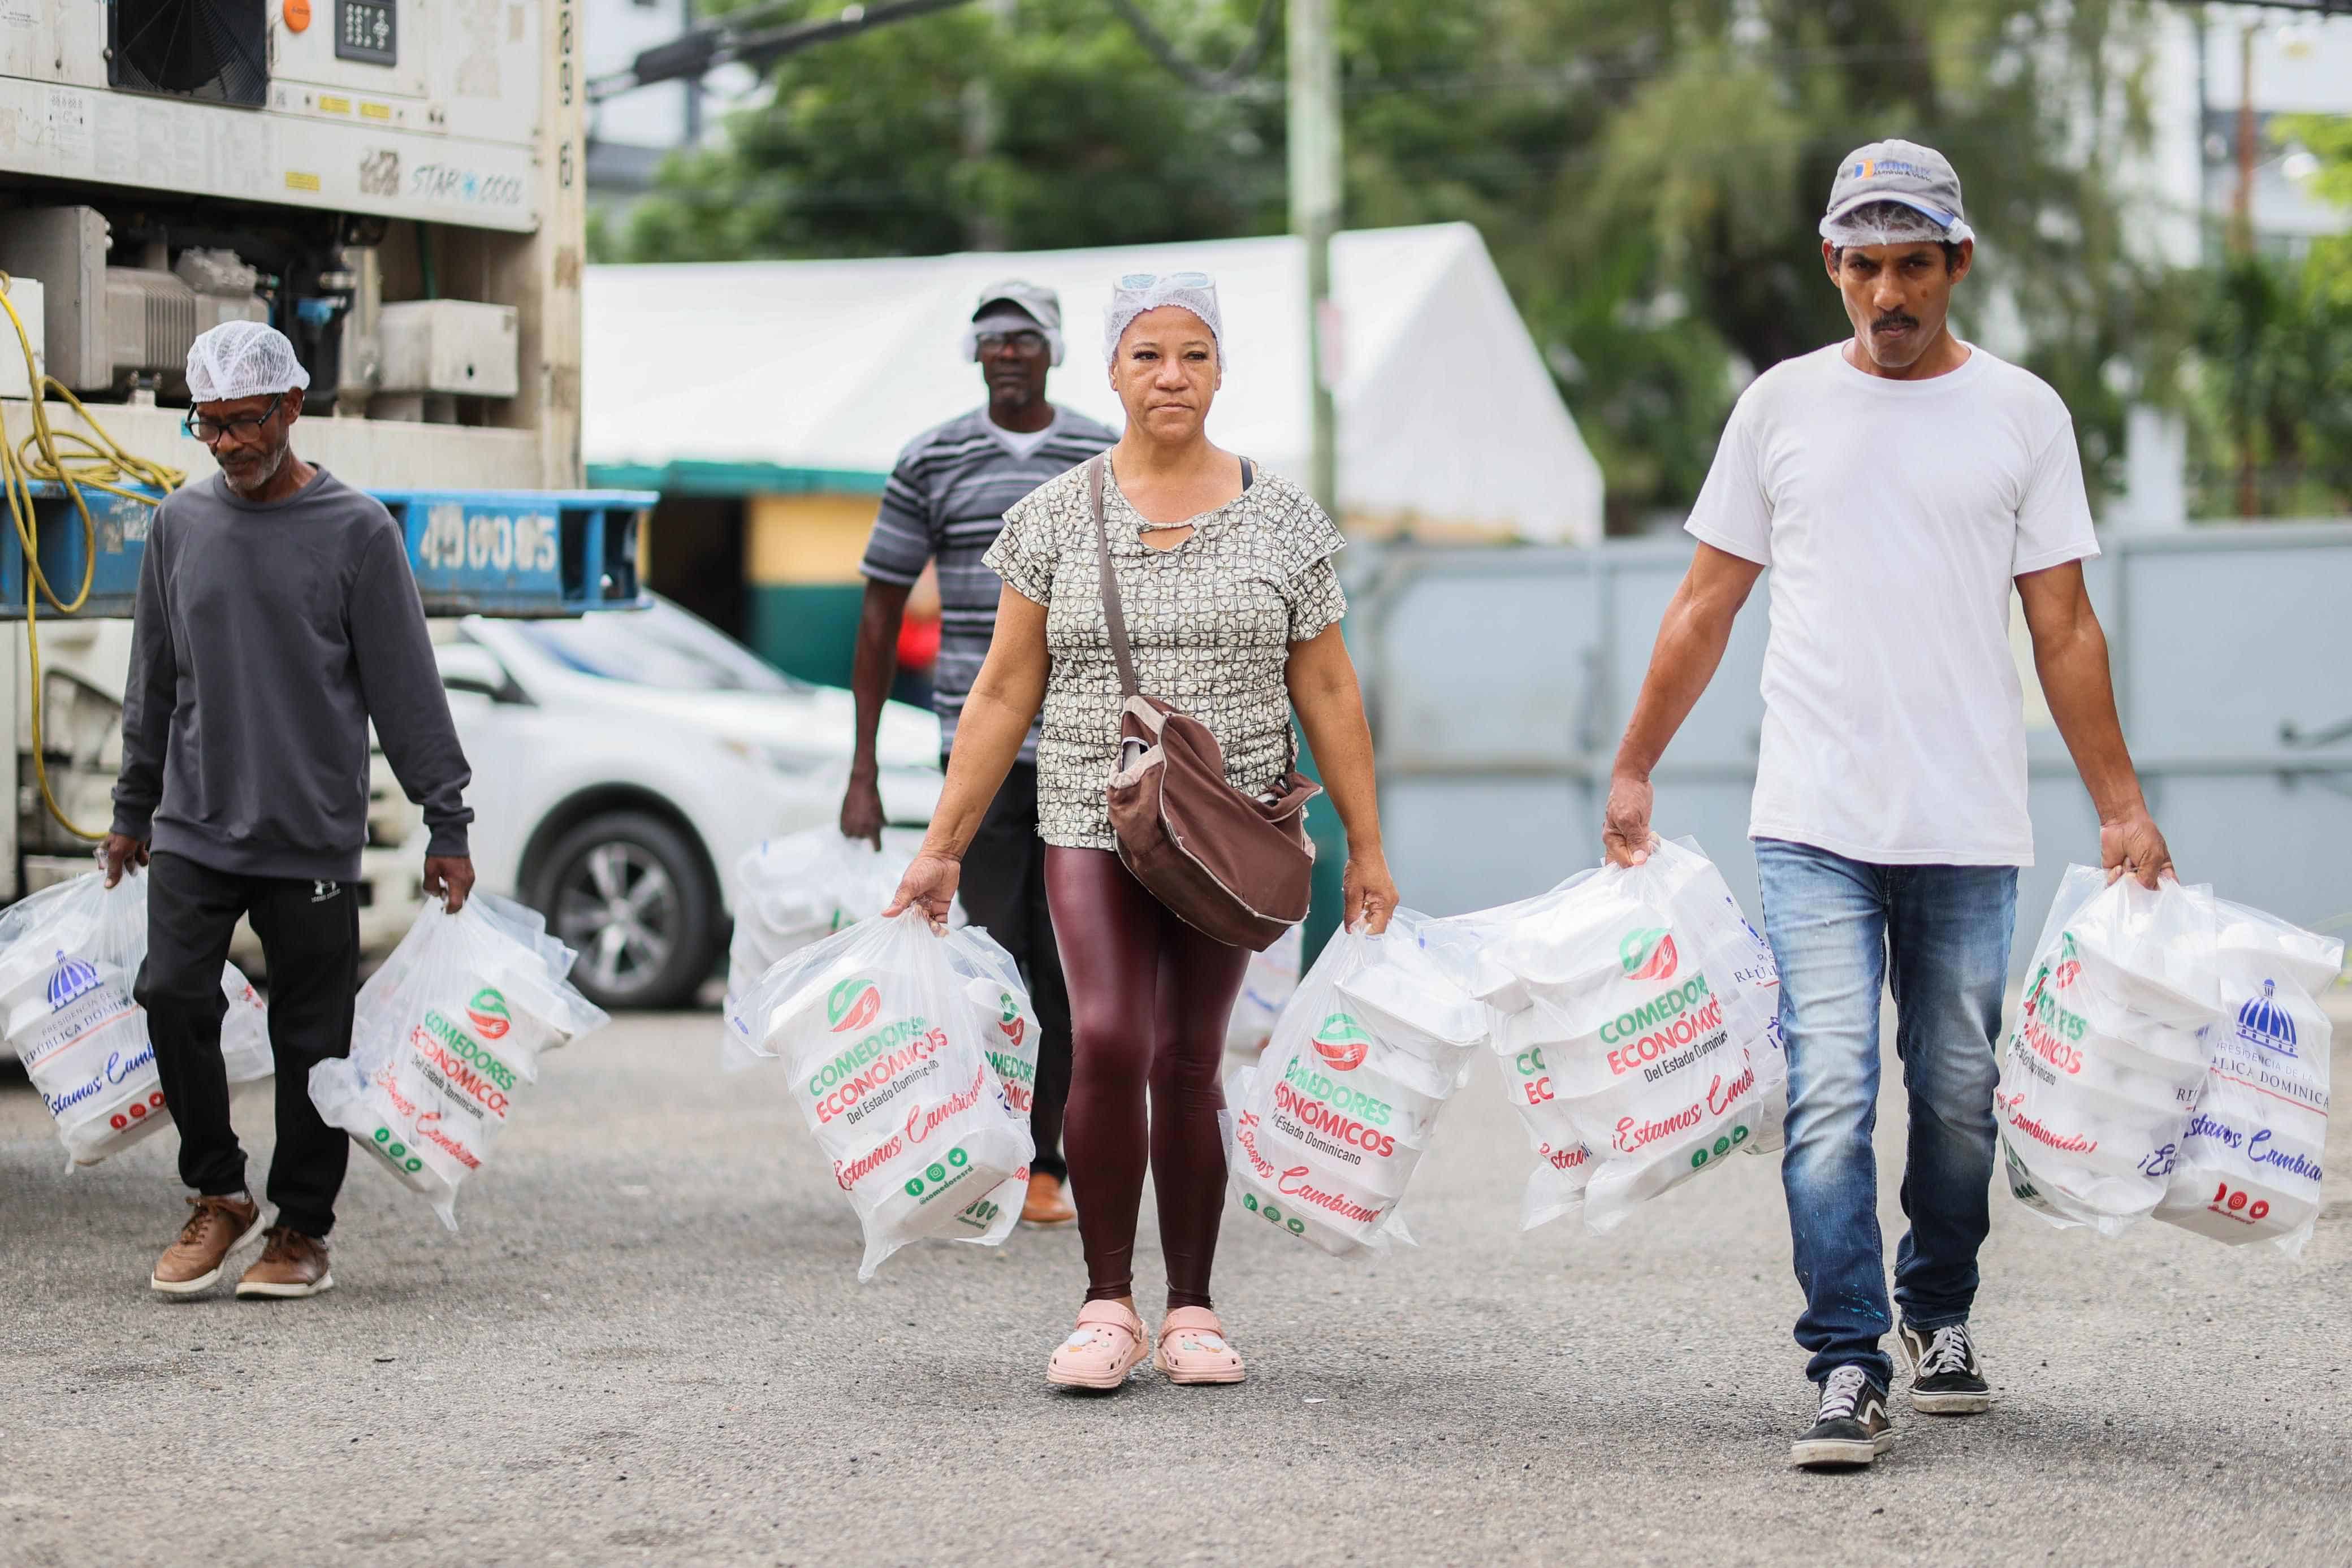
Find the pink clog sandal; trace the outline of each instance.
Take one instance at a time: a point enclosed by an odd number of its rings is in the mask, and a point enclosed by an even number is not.
[[[1154,1364],[1171,1383],[1181,1385],[1236,1384],[1244,1380],[1244,1371],[1242,1356],[1225,1340],[1220,1320],[1213,1312],[1202,1307],[1171,1308],[1161,1324]]]
[[[1073,1333],[1053,1353],[1047,1375],[1049,1384],[1059,1386],[1097,1390],[1118,1389],[1145,1357],[1144,1324],[1131,1310],[1114,1301],[1090,1301],[1081,1307]]]

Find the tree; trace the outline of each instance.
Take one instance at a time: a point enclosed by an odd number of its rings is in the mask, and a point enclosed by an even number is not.
[[[2299,147],[2315,159],[2319,166],[2307,185],[2313,196],[2347,209],[2347,231],[2314,240],[2306,260],[2309,285],[2326,298],[2352,305],[2352,116],[2298,115],[2283,118],[2273,129],[2276,141]]]
[[[1617,18],[1615,36],[1565,16],[1555,48],[1593,33],[1609,41],[1582,57],[1601,108],[1588,155],[1565,161],[1546,246],[1558,283],[1522,295],[1530,321],[1553,325],[1580,364],[1600,368],[1577,413],[1619,429],[1654,461],[1661,483],[1646,502],[1678,507],[1696,491],[1694,466],[1745,376],[1849,330],[1819,259],[1816,226],[1835,161],[1853,147],[1892,134],[1939,147],[1961,172],[1979,245],[1978,270],[1955,304],[1962,331],[1994,340],[2054,385],[2073,409],[2086,476],[2096,491],[2119,482],[2125,389],[2165,386],[2182,344],[2179,283],[2126,249],[2113,174],[2147,127],[2138,77],[2146,63],[2145,8],[2128,4],[1985,0],[1626,5],[1589,1],[1586,10]],[[1664,398],[1674,406],[1675,434],[1658,441],[1652,406]],[[1609,386],[1607,367],[1631,364],[1643,379]],[[1604,312],[1587,288],[1618,298]]]
[[[2126,0],[1347,0],[1341,8],[1349,222],[1353,227],[1460,219],[1477,225],[1607,474],[1613,528],[1694,497],[1733,397],[1754,371],[1847,330],[1818,256],[1815,227],[1835,160],[1856,144],[1895,133],[1942,147],[1963,172],[1981,256],[1963,300],[1962,329],[2021,340],[2024,361],[2068,399],[2095,488],[2117,479],[2126,389],[2164,388],[2189,324],[2180,282],[2136,261],[2125,246],[2112,172],[2147,124],[2138,83],[2146,5]],[[1279,54],[1257,93],[1202,95],[1160,68],[1101,0],[1015,0],[1007,16],[974,6],[790,57],[773,69],[772,99],[733,121],[721,149],[676,160],[620,246],[635,258],[882,255],[978,246],[1048,247],[1279,232],[1286,221]],[[1151,15],[1200,59],[1229,58],[1247,34],[1258,0],[1144,0]]]
[[[1153,61],[1130,32],[1095,0],[1024,0],[1011,26],[977,5],[787,56],[770,74],[766,101],[731,120],[720,147],[673,159],[654,195],[633,212],[623,250],[631,260],[933,254],[962,248],[1042,248],[1218,236],[1280,228],[1285,210],[1279,105],[1186,92]]]
[[[2303,255],[2258,253],[2232,258],[2210,277],[2198,319],[2196,374],[2190,379],[2196,512],[2209,516],[2292,516],[2352,509],[2352,232],[2315,239]],[[2309,186],[2316,196],[2352,206],[2352,119],[2296,115],[2273,127],[2274,141],[2305,149],[2320,161]]]

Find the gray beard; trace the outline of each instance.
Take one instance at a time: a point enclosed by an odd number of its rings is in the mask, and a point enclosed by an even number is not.
[[[282,469],[290,451],[290,446],[281,446],[265,470],[248,485],[241,485],[232,478],[225,467],[222,471],[223,481],[233,491],[241,496],[250,496],[266,487]]]

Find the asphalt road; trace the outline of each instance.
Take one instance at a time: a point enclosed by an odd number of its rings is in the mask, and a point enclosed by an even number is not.
[[[2148,1223],[2115,1243],[2054,1230],[2000,1195],[1976,1322],[2002,1403],[1969,1421],[1900,1416],[1904,1440],[1872,1473],[1818,1477],[1786,1467],[1787,1439],[1809,1416],[1776,1160],[1744,1158],[1666,1197],[1605,1239],[1566,1222],[1520,1236],[1517,1192],[1532,1162],[1489,1061],[1449,1111],[1412,1204],[1422,1248],[1352,1264],[1312,1255],[1230,1210],[1217,1295],[1252,1375],[1240,1388],[1176,1389],[1146,1374],[1108,1399],[1055,1395],[1041,1377],[1083,1287],[1076,1234],[1019,1232],[1000,1250],[937,1244],[904,1250],[860,1287],[856,1227],[774,1081],[721,1077],[712,1066],[713,1015],[631,1019],[556,1057],[447,1236],[423,1204],[355,1160],[335,1243],[337,1291],[310,1302],[160,1301],[144,1276],[180,1218],[169,1135],[68,1178],[44,1111],[18,1077],[0,1089],[0,1564],[1053,1563],[2352,1563],[2351,1191],[2332,1176],[2330,1210],[2303,1265]],[[237,1117],[257,1154],[268,1145],[267,1102],[246,1095]],[[1882,1115],[1882,1168],[1894,1168],[1901,1115]]]

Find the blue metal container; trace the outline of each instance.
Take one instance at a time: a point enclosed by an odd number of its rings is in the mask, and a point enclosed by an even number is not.
[[[646,608],[651,601],[637,575],[637,529],[657,496],[639,491],[487,491],[381,490],[373,492],[402,524],[409,556],[430,615],[477,613],[507,617],[573,616],[591,611]]]
[[[592,611],[640,609],[651,602],[636,571],[638,526],[657,497],[639,491],[453,491],[404,489],[373,491],[400,524],[428,615],[486,614],[509,618],[571,617]],[[125,618],[131,616],[152,507],[85,486],[96,530],[92,587],[80,617]],[[33,486],[39,564],[58,598],[71,601],[85,568],[85,529],[63,486],[45,482]],[[14,528],[0,529],[0,622],[25,618],[26,587],[24,551]]]

